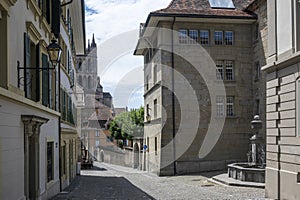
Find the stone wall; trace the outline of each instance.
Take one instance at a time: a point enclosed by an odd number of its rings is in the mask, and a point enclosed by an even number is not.
[[[300,145],[299,131],[297,131],[297,123],[296,119],[297,115],[299,102],[297,102],[296,97],[297,92],[299,92],[299,69],[300,63],[299,62],[284,68],[267,74],[267,101],[266,99],[267,107],[267,114],[266,118],[267,122],[267,156],[266,179],[266,195],[268,198],[293,199],[297,199],[297,195],[300,191],[299,178],[300,166],[298,161],[300,158],[300,153],[299,151]]]

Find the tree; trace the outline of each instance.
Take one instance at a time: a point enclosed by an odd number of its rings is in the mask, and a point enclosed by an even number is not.
[[[111,134],[113,138],[118,140],[119,139],[125,140],[126,139],[132,139],[132,137],[136,137],[137,136],[141,137],[143,136],[144,124],[144,109],[145,108],[141,107],[138,109],[133,109],[129,112],[125,112],[115,117],[113,121],[111,122],[109,130],[111,131]]]

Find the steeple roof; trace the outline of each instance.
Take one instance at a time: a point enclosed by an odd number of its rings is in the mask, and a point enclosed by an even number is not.
[[[91,44],[91,48],[95,48],[97,46],[95,42],[94,34],[93,33],[92,43]]]

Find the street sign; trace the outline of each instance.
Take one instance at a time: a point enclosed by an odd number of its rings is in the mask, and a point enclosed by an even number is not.
[[[148,148],[146,144],[142,147],[146,150]]]

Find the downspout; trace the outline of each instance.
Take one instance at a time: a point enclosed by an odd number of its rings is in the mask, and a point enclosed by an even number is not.
[[[174,35],[173,33],[174,29],[174,25],[176,18],[177,17],[173,17],[172,27],[171,28],[172,32],[171,39],[172,40],[171,42],[172,44],[171,49],[172,53],[171,51],[172,69],[172,117],[173,135],[173,157],[174,163],[173,161],[174,175],[178,174],[177,173],[176,166],[176,151],[175,134],[176,136],[175,127],[176,123],[175,122],[175,99],[174,88],[175,90],[174,83]]]
[[[61,115],[59,117],[58,123],[59,139],[58,137],[59,158],[59,172],[60,188],[60,193],[62,190],[62,181],[61,176],[62,178],[62,171],[61,173],[62,169],[61,170],[62,163],[61,165],[62,161],[61,148]],[[61,71],[60,66],[60,60],[58,63],[58,110],[60,114],[61,114],[61,109],[60,105],[61,101],[60,89],[61,79],[60,74],[61,76],[60,69]],[[58,37],[58,44],[60,39]]]

